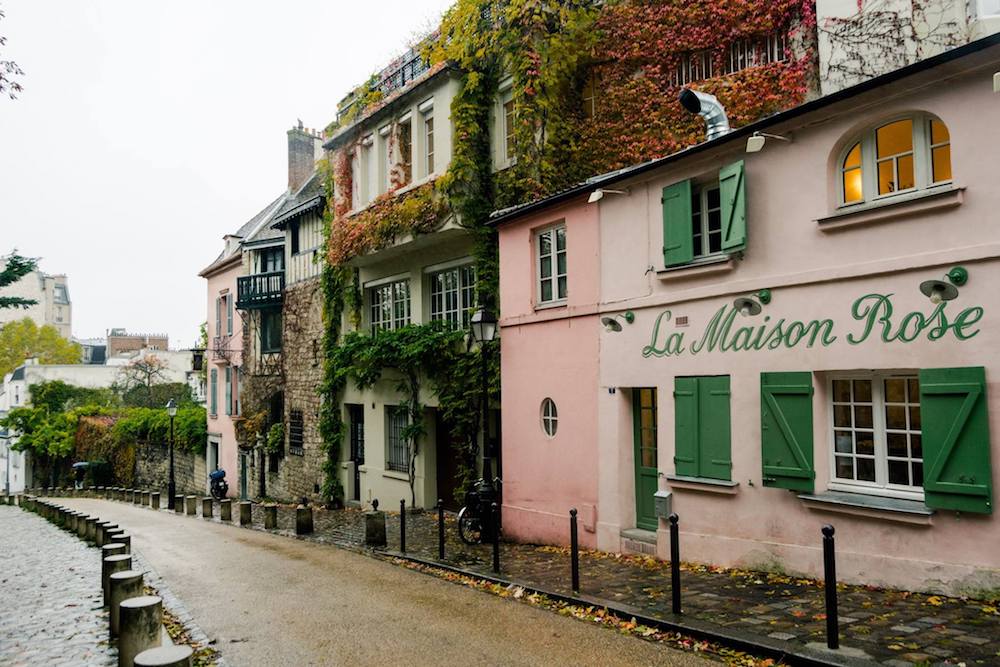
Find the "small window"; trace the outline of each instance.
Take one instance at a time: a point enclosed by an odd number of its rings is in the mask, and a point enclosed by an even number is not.
[[[261,343],[261,352],[265,354],[270,353],[280,352],[282,345],[282,337],[281,310],[264,310],[261,316],[261,329],[260,333]]]
[[[831,383],[833,482],[850,485],[854,490],[895,491],[913,495],[922,495],[923,465],[919,379],[914,375],[873,374],[837,377]]]
[[[435,273],[430,275],[431,311],[431,321],[444,321],[454,328],[466,328],[469,324],[471,310],[475,307],[475,269],[471,264]]]
[[[372,331],[398,329],[411,323],[411,308],[409,280],[401,280],[387,283],[368,289],[370,321]]]
[[[566,229],[565,224],[540,232],[537,236],[538,303],[543,304],[559,302],[567,299],[567,272]]]
[[[840,203],[850,205],[949,183],[952,178],[950,140],[948,129],[943,122],[926,114],[918,113],[874,127],[848,147],[839,163]]]
[[[717,254],[722,252],[722,215],[720,193],[720,187],[716,184],[692,191],[692,232],[693,254],[695,258]]]
[[[582,91],[582,97],[583,115],[586,120],[593,120],[597,115],[597,106],[599,82],[597,70],[591,70],[584,84]]]
[[[300,410],[291,410],[289,414],[289,453],[303,455],[304,431],[304,423],[303,412]]]
[[[410,451],[409,442],[404,434],[408,424],[408,414],[406,406],[385,406],[386,420],[386,444],[387,448],[386,465],[387,470],[402,472],[408,472],[410,465]]]
[[[290,243],[290,251],[292,255],[297,255],[300,251],[300,225],[297,220],[290,223],[289,227]]]
[[[558,428],[558,415],[556,405],[551,398],[545,398],[541,405],[541,425],[544,433],[550,438],[555,436]]]
[[[260,273],[271,273],[283,271],[284,252],[282,248],[270,248],[261,252],[260,257]]]
[[[434,159],[435,155],[434,136],[434,117],[432,112],[427,112],[424,116],[425,173],[428,176],[433,174],[435,169],[435,163]]]

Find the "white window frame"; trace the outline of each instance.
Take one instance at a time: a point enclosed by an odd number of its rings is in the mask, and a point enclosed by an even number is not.
[[[715,181],[702,184],[693,183],[693,196],[697,197],[699,201],[700,232],[702,252],[694,252],[693,261],[727,254],[722,249],[722,205],[720,184]],[[720,226],[718,232],[720,248],[716,251],[709,250],[710,220],[710,210],[708,204],[708,195],[709,191],[719,191],[719,205],[717,209],[719,216]],[[692,228],[692,250],[694,242],[694,233]],[[692,219],[695,214],[692,206]]]
[[[534,234],[534,245],[536,302],[537,306],[548,306],[566,303],[568,296],[568,235],[565,221],[536,230]],[[551,234],[551,250],[552,270],[549,278],[543,278],[541,269],[542,261],[542,248],[541,243],[542,237]],[[562,252],[567,255],[566,268],[566,273],[560,274],[558,270],[558,256],[559,252],[556,244],[557,232],[561,229],[566,240],[566,246]],[[549,280],[552,284],[552,299],[542,300],[543,284]],[[566,277],[566,293],[560,296],[558,290],[558,277]]]
[[[940,122],[950,131],[948,145],[951,145],[950,129],[946,123],[932,114],[921,112],[912,112],[890,117],[869,127],[863,132],[852,137],[839,153],[836,165],[838,208],[846,208],[879,202],[919,191],[951,186],[954,179],[954,165],[952,161],[952,179],[933,182],[933,175],[930,124],[932,120]],[[878,195],[878,182],[876,144],[876,131],[881,128],[902,120],[911,120],[913,124],[913,137],[912,150],[914,174],[914,187]],[[843,177],[845,160],[850,151],[859,141],[861,145],[862,197],[859,201],[846,202]],[[894,158],[882,158],[883,161]],[[945,144],[934,144],[940,146]]]
[[[385,471],[408,473],[412,443],[406,438],[402,436],[402,430],[409,426],[409,412],[407,407],[403,405],[385,405],[384,409],[385,415]],[[391,465],[391,453],[393,446],[392,442],[394,433],[393,420],[402,416],[402,425],[398,429],[401,442],[399,446],[405,454],[406,461],[404,469],[399,469],[399,464]]]
[[[361,189],[362,201],[366,205],[375,199],[376,196],[378,172],[377,167],[377,160],[375,154],[375,147],[374,134],[370,134],[362,139],[360,148],[361,150],[361,170],[363,175],[361,181]]]
[[[509,89],[500,94],[499,111],[499,126],[501,130],[499,135],[501,162],[504,166],[511,166],[514,162],[516,149],[514,145],[516,129],[512,126],[515,122],[514,116],[515,112],[512,107],[510,120],[508,118],[506,108],[508,104],[514,105],[512,91],[513,90]],[[512,137],[509,142],[508,137]]]
[[[435,173],[435,132],[433,106],[429,110],[421,114],[421,126],[423,150],[422,151],[422,161],[423,177],[429,177]]]
[[[413,297],[409,277],[395,279],[375,281],[365,286],[365,304],[369,328],[372,332],[385,329],[393,330],[412,323],[412,309]],[[373,295],[376,290],[388,289],[389,295],[389,319],[384,321],[381,317],[376,320],[373,316]],[[405,317],[397,322],[396,314],[396,287],[400,284],[405,284],[407,296],[405,300]]]
[[[387,124],[378,129],[377,170],[377,196],[389,191],[391,187],[391,172],[394,161],[393,157],[392,124]]]
[[[558,431],[558,410],[555,401],[550,397],[545,397],[541,403],[539,410],[540,424],[544,435],[549,439],[554,439]]]
[[[884,386],[885,379],[913,379],[918,377],[918,370],[888,370],[890,371],[830,373],[827,379],[827,448],[829,467],[829,479],[828,486],[830,490],[881,496],[909,500],[924,501],[923,488],[888,483],[888,462]],[[872,398],[874,457],[876,478],[874,482],[840,479],[836,477],[836,445],[834,407],[834,391],[833,384],[835,380],[869,380],[872,386]],[[853,431],[853,409],[851,430]]]
[[[428,293],[430,297],[430,321],[444,321],[457,328],[464,329],[468,327],[470,318],[470,311],[476,307],[476,280],[474,264],[470,262],[462,262],[428,272]],[[440,310],[435,310],[435,294],[436,278],[447,273],[455,273],[457,280],[455,291],[455,308],[449,308],[446,304],[447,295],[453,290],[445,290],[441,292],[442,306]],[[463,281],[463,275],[469,275],[469,283]]]

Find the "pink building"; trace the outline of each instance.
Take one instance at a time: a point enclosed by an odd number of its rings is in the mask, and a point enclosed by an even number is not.
[[[504,531],[518,540],[568,543],[568,510],[580,510],[582,545],[605,550],[668,554],[668,514],[679,514],[684,560],[816,574],[822,572],[821,525],[836,525],[839,575],[849,581],[946,592],[979,591],[1000,587],[1000,525],[991,507],[998,449],[989,432],[1000,432],[1000,371],[996,287],[1000,280],[1000,194],[993,166],[1000,151],[1000,125],[986,121],[999,104],[992,77],[1000,68],[1000,39],[988,38],[736,130],[656,161],[600,177],[558,195],[494,215],[500,240],[504,469]]]

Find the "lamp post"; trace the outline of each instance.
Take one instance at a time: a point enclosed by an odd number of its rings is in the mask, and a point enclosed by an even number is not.
[[[482,392],[481,409],[483,452],[483,479],[492,487],[492,458],[494,454],[488,435],[488,412],[489,408],[488,389],[488,362],[486,344],[494,340],[497,332],[497,320],[494,314],[484,307],[480,307],[471,317],[470,323],[473,339],[480,344],[481,358],[481,388]]]
[[[166,408],[170,421],[169,448],[169,470],[168,493],[168,510],[175,510],[175,500],[176,490],[174,464],[174,419],[177,412],[176,401],[172,398],[167,403]]]

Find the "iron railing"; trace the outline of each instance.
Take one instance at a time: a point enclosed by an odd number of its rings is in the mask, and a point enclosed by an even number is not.
[[[237,295],[236,308],[243,310],[258,309],[281,305],[285,283],[284,271],[277,271],[240,277],[237,281]]]

